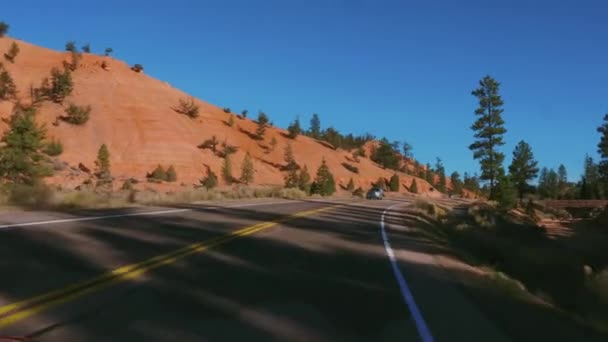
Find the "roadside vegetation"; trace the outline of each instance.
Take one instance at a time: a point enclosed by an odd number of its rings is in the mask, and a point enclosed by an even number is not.
[[[552,306],[558,311],[566,313],[576,320],[583,322],[604,333],[608,333],[608,253],[608,233],[593,220],[571,222],[572,236],[551,236],[547,230],[536,223],[542,218],[565,218],[571,216],[563,210],[553,210],[531,202],[529,206],[506,213],[497,206],[483,202],[473,204],[463,213],[449,213],[451,209],[429,200],[418,200],[410,211],[419,217],[408,224],[416,224],[427,238],[437,244],[456,251],[460,259],[485,271],[495,282],[492,286],[501,287],[509,292],[524,292]]]

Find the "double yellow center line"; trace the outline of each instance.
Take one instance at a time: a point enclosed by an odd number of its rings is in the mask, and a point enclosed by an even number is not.
[[[205,251],[214,247],[228,242],[272,227],[278,224],[290,221],[300,217],[309,216],[333,209],[338,206],[332,206],[303,212],[272,221],[256,224],[203,242],[195,243],[166,254],[160,255],[138,263],[122,266],[94,278],[73,284],[66,287],[21,301],[6,305],[0,307],[0,329],[4,328],[36,314],[95,292],[115,284],[135,279],[145,273],[160,267],[172,264],[188,256]]]

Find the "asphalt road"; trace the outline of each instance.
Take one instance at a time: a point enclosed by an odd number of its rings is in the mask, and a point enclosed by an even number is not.
[[[0,215],[0,335],[30,338],[35,341],[171,341],[418,341],[507,340],[506,335],[471,302],[446,271],[437,265],[435,255],[443,253],[405,228],[398,209],[409,204],[406,199],[377,201],[287,201],[241,204],[237,206],[192,206],[175,209],[157,208],[72,214],[48,213],[21,213]],[[380,232],[384,218],[390,252]],[[398,272],[406,282],[400,283]]]

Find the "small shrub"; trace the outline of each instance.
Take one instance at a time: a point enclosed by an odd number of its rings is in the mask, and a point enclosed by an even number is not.
[[[89,43],[86,44],[82,46],[82,51],[85,53],[89,53],[91,52],[90,45]]]
[[[242,110],[241,114],[243,118],[247,118],[248,112],[248,110],[244,109],[246,110]]]
[[[231,109],[228,107],[224,107],[223,109],[224,113],[228,113],[229,114],[231,113]]]
[[[48,78],[43,79],[41,86],[38,89],[34,89],[35,97],[40,100],[49,99],[56,103],[62,103],[64,99],[72,93],[73,89],[73,83],[70,69],[65,67],[63,72],[56,68],[52,68],[50,82]]]
[[[17,184],[12,184],[9,188],[9,203],[22,207],[33,209],[40,209],[47,208],[51,205],[53,193],[51,189],[46,185],[42,183],[37,183],[33,185]]]
[[[221,145],[223,145],[223,150],[221,154],[221,156],[226,157],[237,152],[237,150],[238,150],[236,146],[230,145],[226,142],[225,142]]]
[[[61,119],[71,124],[78,125],[83,125],[89,120],[91,111],[92,110],[91,106],[78,106],[71,103],[66,110],[66,115],[61,117]]]
[[[73,41],[68,41],[65,46],[65,50],[72,53],[77,52],[76,43]]]
[[[351,177],[347,185],[346,190],[351,191],[351,192],[355,190],[355,187],[354,182],[352,178]]]
[[[42,152],[49,156],[57,156],[63,153],[63,147],[62,143],[58,140],[52,139],[51,141],[47,143]]]
[[[106,48],[104,52],[105,57],[106,56],[110,56],[113,52],[113,49],[111,48]]]
[[[147,175],[148,180],[155,181],[159,181],[157,182],[163,181],[167,179],[167,173],[163,167],[159,164],[151,173]]]
[[[343,162],[342,164],[344,168],[345,168],[351,172],[358,174],[359,172],[358,166],[357,168],[356,166],[346,163],[347,162]]]
[[[218,183],[217,175],[212,171],[208,169],[208,174],[206,178],[205,178],[200,181],[201,185],[208,189],[211,189],[216,187]]]
[[[234,179],[233,175],[232,174],[232,166],[231,162],[230,157],[229,155],[225,155],[224,159],[221,171],[222,171],[222,177],[225,183],[229,185],[233,183]]]
[[[13,63],[14,63],[15,59],[19,53],[20,51],[20,49],[17,43],[15,42],[13,42],[8,52],[4,54],[5,59],[10,62]]]
[[[187,99],[189,100],[181,99],[179,100],[178,107],[174,110],[177,112],[188,116],[191,118],[195,118],[199,116],[199,107],[195,102],[193,98]]]
[[[0,38],[5,36],[8,33],[9,29],[10,26],[6,23],[2,21],[0,23]]]
[[[144,69],[144,67],[140,64],[136,64],[131,67],[131,70],[136,72],[139,73],[143,71]]]
[[[121,187],[121,190],[133,190],[133,184],[131,180],[132,179],[126,179],[128,180],[124,181]]]
[[[177,181],[177,174],[175,169],[173,165],[170,165],[166,172],[166,176],[165,180],[168,182],[173,182]]]
[[[210,139],[205,140],[202,144],[198,145],[197,147],[201,149],[211,149],[215,154],[217,151],[217,146],[219,143],[215,135]]]
[[[363,198],[364,196],[364,190],[360,187],[359,187],[355,190],[354,190],[352,194],[357,197]]]

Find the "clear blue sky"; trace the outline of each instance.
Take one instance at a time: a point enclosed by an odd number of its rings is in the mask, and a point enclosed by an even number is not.
[[[106,47],[113,47],[116,57],[131,63],[142,63],[147,73],[212,103],[239,111],[244,108],[255,114],[260,108],[268,113],[275,124],[284,127],[299,114],[306,127],[313,112],[319,112],[323,127],[334,126],[343,132],[369,133],[395,140],[406,140],[414,145],[414,156],[424,163],[441,156],[448,170],[476,172],[479,168],[467,146],[473,141],[470,126],[474,120],[475,99],[469,94],[483,75],[490,74],[502,83],[506,125],[505,166],[510,163],[512,147],[521,139],[528,141],[541,165],[556,168],[561,162],[567,166],[571,181],[579,178],[585,153],[595,156],[599,137],[595,130],[608,110],[608,1],[565,0],[555,1],[438,1],[330,0],[118,1],[39,1],[21,0],[4,3],[0,19],[10,23],[12,36],[50,48],[63,49],[65,41],[90,42],[94,51],[101,52]]]

